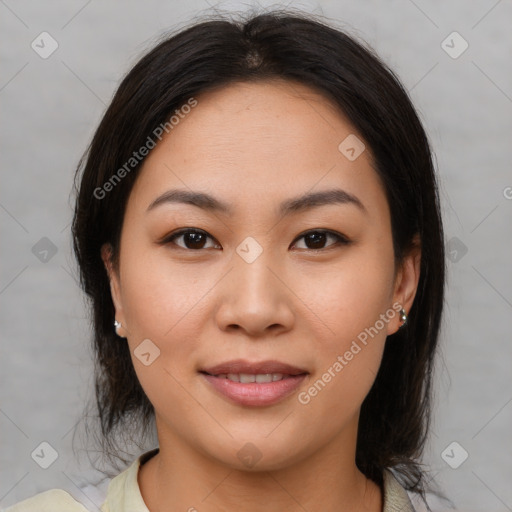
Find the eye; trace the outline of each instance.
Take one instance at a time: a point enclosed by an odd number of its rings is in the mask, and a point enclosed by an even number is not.
[[[298,239],[304,239],[306,245],[306,249],[316,250],[320,250],[325,249],[324,245],[329,238],[335,240],[335,242],[327,246],[327,248],[337,245],[348,245],[350,242],[346,237],[338,233],[325,230],[317,230],[313,231],[310,231],[301,235]]]
[[[207,239],[215,240],[205,232],[201,230],[193,229],[185,229],[177,232],[165,238],[165,239],[161,242],[165,244],[169,243],[173,243],[179,247],[185,249],[198,250],[207,248],[211,247],[205,247],[205,243]],[[174,242],[179,239],[183,238],[184,246]]]
[[[203,230],[195,229],[183,229],[166,237],[160,243],[167,244],[171,243],[185,250],[198,250],[210,248],[220,248],[219,243],[208,246],[206,245],[207,239],[216,240]],[[304,239],[306,246],[299,249],[322,250],[337,245],[347,245],[351,242],[345,236],[338,233],[326,230],[315,230],[304,233],[295,240]],[[324,248],[325,244],[328,238],[335,241]],[[178,239],[183,239],[182,243],[176,243]]]

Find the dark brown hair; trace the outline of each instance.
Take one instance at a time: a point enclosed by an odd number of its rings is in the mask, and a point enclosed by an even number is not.
[[[103,243],[110,243],[117,263],[120,236],[126,204],[142,162],[138,163],[113,186],[105,198],[98,198],[98,192],[147,140],[158,126],[166,123],[175,110],[196,95],[231,83],[282,79],[306,85],[320,93],[344,113],[370,149],[376,171],[382,181],[390,207],[395,258],[399,263],[417,234],[422,243],[421,272],[416,296],[406,326],[388,338],[379,371],[372,388],[362,404],[355,462],[366,476],[381,484],[384,468],[394,468],[404,487],[424,494],[426,477],[419,460],[425,444],[430,422],[433,365],[443,308],[445,267],[442,225],[434,167],[427,136],[406,92],[394,73],[364,44],[314,15],[274,9],[236,21],[223,16],[198,22],[166,37],[138,61],[121,82],[77,170],[76,180],[77,198],[72,230],[82,285],[91,302],[93,318],[93,345],[95,356],[95,397],[99,416],[103,452],[119,456],[114,434],[118,431],[125,440],[133,434],[142,438],[154,420],[154,409],[140,385],[131,361],[128,345],[120,341],[113,328],[114,312],[107,275],[99,252]]]

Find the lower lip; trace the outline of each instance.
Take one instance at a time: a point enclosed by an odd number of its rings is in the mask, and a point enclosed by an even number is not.
[[[220,393],[234,402],[240,405],[249,406],[265,406],[277,403],[285,398],[295,391],[303,381],[307,374],[303,374],[295,376],[291,376],[281,380],[267,383],[245,383],[235,382],[225,378],[220,378],[206,374],[202,374],[205,379]]]

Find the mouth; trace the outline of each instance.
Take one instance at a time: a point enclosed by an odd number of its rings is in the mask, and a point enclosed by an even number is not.
[[[227,379],[233,382],[239,382],[244,384],[251,383],[266,383],[280,381],[291,377],[292,376],[280,373],[263,373],[259,374],[241,373],[235,373],[221,374],[213,375],[208,373],[204,373],[206,374],[220,379]]]
[[[265,361],[252,363],[242,360],[235,360],[200,370],[199,372],[215,391],[232,402],[247,406],[260,406],[271,405],[281,401],[295,391],[309,373],[307,370],[277,361]]]

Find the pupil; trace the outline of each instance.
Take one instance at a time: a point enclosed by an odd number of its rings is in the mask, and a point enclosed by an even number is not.
[[[190,241],[192,248],[200,248],[204,245],[204,241],[203,239],[203,244],[201,244],[201,237],[203,237],[202,233],[191,232],[186,234],[185,233],[186,245],[188,246]],[[194,244],[198,244],[199,245],[194,245]]]
[[[326,233],[312,233],[306,236],[306,240],[312,241],[313,243],[313,247],[309,247],[315,249],[322,248],[322,247],[325,242]]]

